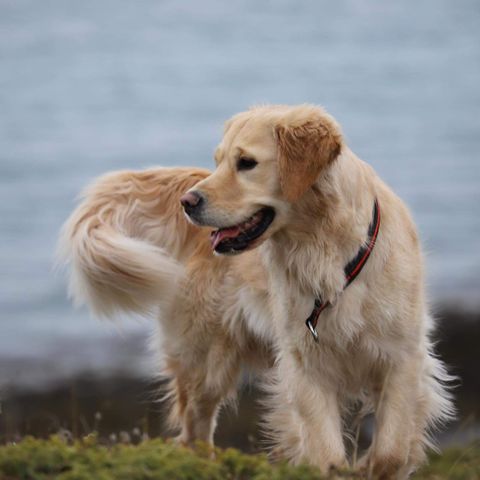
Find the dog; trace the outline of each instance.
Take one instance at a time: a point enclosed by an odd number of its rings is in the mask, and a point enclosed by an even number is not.
[[[223,139],[215,152],[216,171],[193,169],[153,169],[142,172],[116,172],[100,179],[86,191],[82,202],[64,226],[61,242],[62,257],[71,263],[70,291],[77,301],[86,302],[95,312],[109,316],[120,310],[157,314],[159,331],[154,341],[162,355],[162,374],[170,378],[171,422],[180,428],[179,440],[187,444],[199,439],[212,443],[218,409],[235,392],[240,370],[246,364],[265,372],[263,383],[267,392],[265,424],[274,452],[293,463],[308,462],[325,472],[348,465],[344,423],[352,409],[360,404],[362,414],[374,412],[376,425],[372,444],[355,467],[370,477],[406,479],[426,458],[425,450],[432,445],[430,431],[454,416],[452,399],[446,385],[452,380],[442,362],[434,355],[431,338],[434,327],[426,299],[421,248],[416,229],[406,206],[364,161],[359,160],[346,144],[338,123],[323,109],[313,105],[255,107],[226,121]]]
[[[155,168],[150,170],[112,172],[96,180],[83,192],[81,202],[63,226],[58,246],[58,261],[70,264],[69,293],[76,305],[87,304],[96,316],[114,319],[119,313],[133,313],[157,318],[157,331],[151,341],[151,347],[158,356],[158,378],[167,381],[163,398],[169,407],[168,427],[180,431],[176,439],[180,444],[193,445],[198,440],[212,445],[219,407],[234,400],[240,375],[244,367],[260,371],[270,368],[273,363],[272,347],[266,336],[248,331],[244,315],[261,317],[269,314],[257,309],[248,300],[258,295],[258,304],[263,306],[268,295],[266,274],[257,252],[248,252],[244,258],[218,257],[212,253],[209,230],[195,227],[186,221],[179,199],[185,192],[211,173],[207,170],[188,168]]]

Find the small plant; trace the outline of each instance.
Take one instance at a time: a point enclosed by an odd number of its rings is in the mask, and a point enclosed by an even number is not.
[[[318,480],[325,478],[314,468],[306,466],[293,467],[283,463],[271,464],[264,454],[248,455],[233,449],[212,449],[204,445],[199,445],[194,449],[186,448],[169,441],[158,439],[141,441],[137,444],[119,441],[115,443],[101,443],[95,433],[78,440],[72,440],[71,436],[56,435],[47,440],[43,440],[27,437],[16,444],[12,443],[0,446],[0,479],[5,480],[150,480],[158,479],[179,480]],[[442,455],[432,457],[430,464],[413,478],[428,480],[473,480],[480,479],[480,444],[474,444],[469,447],[449,450]],[[336,473],[335,478],[358,478],[352,472]]]

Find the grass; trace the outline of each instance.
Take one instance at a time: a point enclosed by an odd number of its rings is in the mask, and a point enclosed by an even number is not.
[[[200,445],[194,450],[178,446],[171,442],[159,439],[149,440],[138,439],[138,443],[113,443],[109,445],[103,444],[92,434],[74,442],[60,435],[56,435],[47,440],[26,437],[16,444],[7,444],[0,447],[0,480],[150,480],[157,479],[180,480],[284,480],[312,480],[325,478],[314,468],[306,466],[293,467],[283,463],[271,464],[264,454],[248,455],[234,449],[212,450]],[[413,478],[427,480],[480,480],[480,443],[460,449],[451,449],[440,455],[434,455],[428,465]],[[353,473],[337,473],[335,478],[357,478]]]

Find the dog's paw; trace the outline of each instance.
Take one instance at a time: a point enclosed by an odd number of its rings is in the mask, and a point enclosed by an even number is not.
[[[171,437],[166,441],[170,442],[175,445],[178,446],[186,447],[191,446],[191,443],[189,442],[188,441],[183,434],[179,434],[179,435],[172,437]]]
[[[409,473],[410,469],[404,459],[394,455],[375,455],[367,454],[360,459],[355,468],[356,472],[363,478],[370,480],[407,480],[409,477]]]

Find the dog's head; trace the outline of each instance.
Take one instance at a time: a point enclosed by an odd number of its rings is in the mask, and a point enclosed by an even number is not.
[[[224,136],[215,153],[217,167],[214,173],[196,185],[183,196],[181,200],[187,216],[193,223],[203,226],[211,226],[217,229],[212,234],[212,246],[216,253],[235,254],[257,246],[287,223],[292,204],[300,201],[339,154],[342,146],[342,138],[340,130],[334,119],[319,107],[304,105],[295,107],[283,106],[268,106],[256,107],[235,116],[226,123]]]

